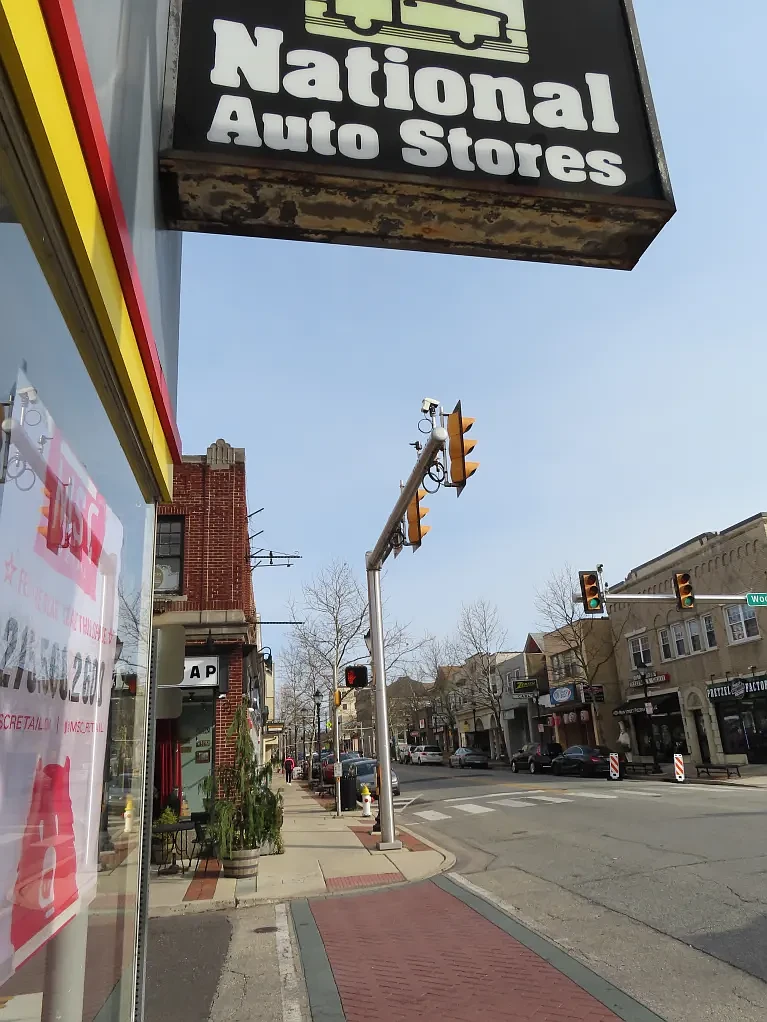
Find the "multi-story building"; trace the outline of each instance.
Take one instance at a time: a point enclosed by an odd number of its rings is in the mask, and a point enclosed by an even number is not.
[[[501,760],[507,757],[506,740],[502,724],[503,677],[501,667],[518,654],[511,652],[497,652],[488,656],[480,655],[468,658],[456,671],[454,681],[454,700],[456,720],[461,744],[479,748],[494,760]]]
[[[719,532],[706,532],[634,568],[621,584],[611,587],[611,593],[674,595],[672,576],[678,572],[689,572],[696,594],[724,595],[722,601],[697,603],[693,611],[678,611],[675,601],[610,604],[610,618],[616,643],[616,659],[624,703],[613,711],[630,733],[634,756],[647,758],[657,755],[666,762],[679,751],[695,762],[767,763],[767,618],[764,611],[727,601],[725,594],[767,591],[767,514],[761,513]]]
[[[174,475],[174,500],[159,507],[155,564],[155,625],[183,627],[185,634],[185,663],[180,702],[173,721],[158,720],[155,782],[160,808],[171,792],[181,787],[192,814],[204,812],[204,783],[221,764],[234,762],[234,740],[226,735],[236,708],[244,698],[249,704],[253,739],[259,759],[276,751],[277,733],[269,734],[269,720],[273,713],[273,665],[270,650],[263,649],[253,595],[247,513],[245,452],[219,439],[202,455],[184,456]]]
[[[528,635],[524,650],[509,658],[502,666],[503,692],[501,704],[508,748],[512,753],[518,750],[525,744],[539,738],[538,724],[540,720],[539,703],[540,696],[548,693],[548,675],[546,670],[545,655],[542,651],[543,635],[536,633]]]

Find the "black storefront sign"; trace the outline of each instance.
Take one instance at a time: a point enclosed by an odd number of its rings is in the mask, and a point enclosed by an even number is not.
[[[717,685],[709,686],[708,691],[708,699],[713,702],[725,699],[734,698],[741,698],[767,692],[767,676],[758,678],[746,679],[742,678],[730,680]]]
[[[176,228],[426,249],[630,268],[675,210],[644,72],[631,0],[483,0],[482,6],[448,0],[229,0],[174,0],[161,157],[165,213]]]
[[[512,680],[512,691],[514,695],[533,696],[538,692],[538,684],[535,678],[516,678]]]

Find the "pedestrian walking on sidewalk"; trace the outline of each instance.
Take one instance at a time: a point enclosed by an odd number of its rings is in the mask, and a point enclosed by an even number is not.
[[[294,767],[295,766],[294,761],[290,755],[287,755],[284,761],[284,767],[286,779],[287,784],[292,784],[292,778]]]

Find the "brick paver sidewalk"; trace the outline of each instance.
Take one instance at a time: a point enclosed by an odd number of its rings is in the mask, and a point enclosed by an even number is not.
[[[493,1022],[614,1022],[629,1015],[617,1015],[571,979],[477,911],[431,881],[396,890],[355,895],[339,899],[313,899],[309,904],[326,952],[347,1022],[413,1022],[427,1020],[466,1022],[478,1015]],[[636,1018],[647,1018],[640,1005]]]

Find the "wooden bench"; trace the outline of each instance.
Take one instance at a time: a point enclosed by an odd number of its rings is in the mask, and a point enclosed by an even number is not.
[[[712,776],[712,771],[716,774],[726,774],[727,778],[734,776],[741,777],[739,765],[731,764],[695,764],[698,778],[705,772],[709,778]]]
[[[655,763],[639,762],[626,762],[622,765],[626,773],[640,774],[638,773],[649,774],[655,772]]]

